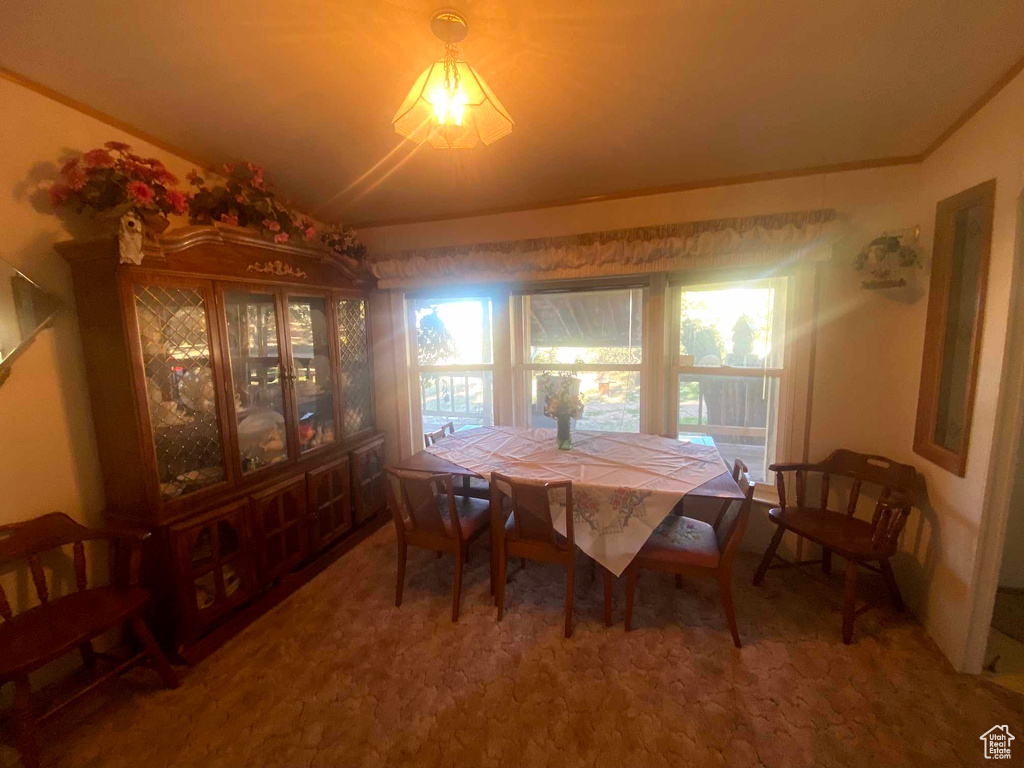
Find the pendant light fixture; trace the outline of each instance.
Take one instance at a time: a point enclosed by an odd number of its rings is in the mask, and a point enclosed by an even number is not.
[[[458,44],[468,34],[468,24],[464,16],[456,11],[446,9],[435,12],[431,19],[431,30],[445,45],[444,56],[429,66],[418,78],[392,120],[397,133],[419,144],[428,140],[433,147],[445,149],[474,147],[480,142],[490,144],[511,132],[514,123],[503,106],[477,71],[459,56]]]

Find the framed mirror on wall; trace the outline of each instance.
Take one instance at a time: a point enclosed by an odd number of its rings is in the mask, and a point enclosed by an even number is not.
[[[0,257],[0,385],[9,377],[14,362],[40,331],[49,326],[54,316],[62,305],[57,297],[44,290],[12,265]]]
[[[996,182],[992,179],[939,202],[937,206],[931,279],[914,445],[915,452],[958,476],[965,476],[971,423],[975,396],[991,242]]]

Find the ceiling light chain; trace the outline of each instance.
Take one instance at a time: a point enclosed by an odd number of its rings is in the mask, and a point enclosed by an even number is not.
[[[458,92],[460,83],[460,76],[457,64],[460,53],[458,46],[454,43],[450,42],[445,42],[445,52],[443,60],[444,64],[445,88],[450,100]]]

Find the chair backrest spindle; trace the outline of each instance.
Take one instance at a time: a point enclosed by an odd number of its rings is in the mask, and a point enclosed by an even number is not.
[[[79,541],[74,543],[73,547],[73,551],[76,579],[76,586],[79,591],[83,591],[87,589],[87,567],[83,542]]]

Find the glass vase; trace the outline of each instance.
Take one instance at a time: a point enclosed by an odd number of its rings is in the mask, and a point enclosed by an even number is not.
[[[572,447],[572,441],[570,423],[570,416],[566,415],[557,417],[557,447],[561,450],[570,450]]]

